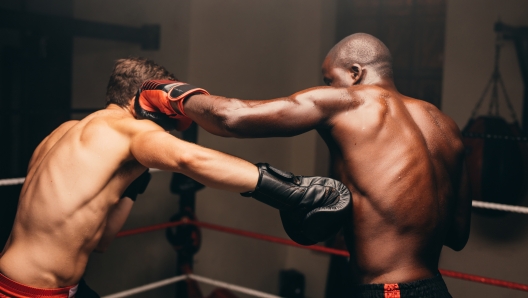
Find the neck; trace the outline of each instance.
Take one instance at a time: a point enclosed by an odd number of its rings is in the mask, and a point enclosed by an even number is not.
[[[371,71],[367,71],[367,72],[364,78],[360,83],[360,84],[365,85],[372,85],[376,86],[393,91],[398,92],[393,80],[392,79],[380,76],[378,73]]]
[[[133,111],[133,107],[131,105],[125,106],[127,107],[122,107],[112,103],[107,106],[106,106],[105,110],[109,110],[122,111],[129,113],[133,115],[134,115],[132,111]]]
[[[122,111],[131,115],[131,116],[135,116],[132,105],[129,105],[125,107],[122,107],[118,105],[114,104],[109,104],[105,109],[107,110]]]

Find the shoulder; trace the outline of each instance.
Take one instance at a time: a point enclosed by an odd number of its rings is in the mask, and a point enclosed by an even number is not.
[[[445,138],[447,138],[452,145],[460,151],[463,150],[462,137],[459,127],[453,119],[444,113],[434,105],[425,101],[414,99],[405,100],[405,103],[412,115],[420,114],[425,115],[418,118],[424,119],[419,124],[424,122],[433,124],[434,130]]]
[[[364,86],[340,87],[321,86],[319,87],[310,88],[296,93],[291,97],[300,102],[306,102],[320,109],[329,109],[334,111],[347,110],[357,107],[363,103],[363,97],[361,96],[366,88]]]
[[[99,134],[105,131],[107,132],[103,134],[117,134],[128,137],[132,136],[135,134],[147,131],[156,131],[163,130],[163,128],[150,120],[139,120],[133,117],[131,114],[120,111],[116,111],[102,110],[91,115],[82,121],[85,122],[85,126],[84,130]]]
[[[127,118],[119,121],[115,125],[124,133],[132,136],[136,134],[141,133],[152,131],[165,131],[162,127],[152,121],[144,119]]]
[[[58,127],[43,140],[41,144],[43,145],[50,142],[53,143],[57,140],[61,138],[73,127],[81,121],[78,120],[71,120],[63,123]]]
[[[434,118],[436,123],[440,126],[448,129],[456,134],[460,134],[460,130],[458,126],[454,120],[446,114],[444,113],[434,105],[428,102],[420,100],[415,100],[422,108]]]
[[[64,122],[46,137],[44,139],[37,147],[34,151],[29,163],[29,169],[34,164],[36,160],[50,150],[50,148],[54,146],[71,128],[81,121],[75,120],[69,120],[71,121]]]
[[[61,135],[61,136],[69,130],[74,126],[80,122],[79,120],[70,120],[63,123],[53,131],[50,135]]]

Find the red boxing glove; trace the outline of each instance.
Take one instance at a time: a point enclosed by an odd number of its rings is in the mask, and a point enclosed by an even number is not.
[[[209,95],[209,93],[204,89],[193,86],[183,82],[167,80],[150,80],[143,83],[136,96],[135,103],[135,109],[137,114],[142,118],[148,119],[153,121],[165,128],[169,128],[174,127],[178,130],[185,130],[192,124],[192,120],[186,116],[183,106],[184,100],[190,96],[196,94],[204,94]],[[177,102],[177,109],[174,109],[170,102]],[[167,121],[167,117],[172,121]]]

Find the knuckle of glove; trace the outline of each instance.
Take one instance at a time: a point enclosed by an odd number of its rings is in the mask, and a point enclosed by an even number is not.
[[[291,239],[302,245],[312,245],[318,242],[324,241],[337,233],[341,228],[344,221],[350,213],[349,209],[351,206],[351,195],[347,188],[341,183],[335,180],[329,179],[335,181],[334,186],[329,186],[325,181],[324,185],[313,185],[309,187],[303,199],[296,209],[285,211],[281,211],[281,218],[286,232]],[[314,181],[319,179],[311,179]]]

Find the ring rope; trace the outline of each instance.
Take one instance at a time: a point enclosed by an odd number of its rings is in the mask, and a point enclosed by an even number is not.
[[[134,288],[120,292],[102,297],[103,298],[116,298],[132,296],[132,295],[140,293],[161,287],[174,283],[176,283],[183,280],[187,278],[186,274],[170,278],[148,284]]]
[[[472,201],[472,206],[477,208],[490,209],[502,211],[506,211],[515,213],[528,214],[528,207],[511,205],[494,203],[489,202],[477,201]]]
[[[524,291],[528,292],[528,285],[507,281],[496,279],[479,276],[475,275],[462,273],[454,271],[442,269],[439,269],[440,273],[444,276],[470,281],[507,288],[512,289]]]
[[[513,136],[503,135],[498,135],[486,133],[479,133],[465,132],[461,134],[464,136],[462,137],[469,138],[487,139],[496,140],[514,141],[519,142],[528,142],[528,137]]]
[[[180,221],[158,224],[136,229],[127,230],[120,232],[116,235],[116,238],[138,234],[150,231],[165,229],[166,227],[175,226],[186,224],[191,224],[205,228],[242,236],[292,246],[315,251],[347,257],[350,256],[348,251],[321,246],[320,245],[306,246],[300,245],[291,240],[242,230],[221,226],[209,223],[190,220],[180,220]],[[519,290],[528,292],[528,285],[479,276],[449,270],[439,269],[440,273],[445,276],[460,279],[492,285]]]
[[[25,177],[19,177],[21,178],[16,178],[0,179],[0,186],[4,186],[19,185],[24,183],[25,181]],[[151,168],[150,167],[149,172],[153,173],[158,172],[162,172],[162,170],[158,169]]]
[[[0,182],[0,186],[7,186],[23,184],[25,180],[25,177],[20,177],[22,178],[17,178],[1,179]]]
[[[258,297],[265,298],[281,298],[281,297],[252,289],[228,283],[208,278],[193,274],[186,274],[174,277],[173,277],[134,288],[120,292],[102,297],[103,298],[117,298],[126,297],[161,287],[187,279],[189,279],[230,290]]]
[[[349,252],[342,250],[318,245],[308,246],[303,246],[291,240],[253,232],[226,227],[204,222],[182,219],[184,220],[153,225],[140,228],[121,231],[116,236],[116,238],[139,234],[152,231],[165,229],[165,228],[188,224],[222,232],[243,236],[250,238],[262,240],[270,242],[282,244],[325,253],[338,255],[346,257],[349,257]]]
[[[490,209],[494,210],[505,211],[515,213],[528,214],[528,207],[503,204],[486,202],[480,201],[476,201],[472,201],[472,206],[476,208]],[[6,186],[23,184],[25,180],[25,176],[20,178],[0,179],[0,186]],[[163,170],[156,169],[150,169],[150,173],[161,172]]]
[[[188,274],[189,278],[203,283],[219,287],[238,292],[258,297],[267,298],[281,298],[281,297],[244,287],[215,280],[193,274]]]

